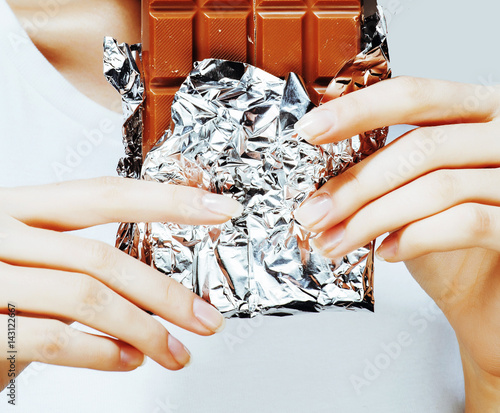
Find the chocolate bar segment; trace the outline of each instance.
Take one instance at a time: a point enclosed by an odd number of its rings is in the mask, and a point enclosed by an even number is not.
[[[170,125],[170,107],[175,93],[192,68],[193,62],[207,58],[213,58],[246,62],[253,64],[277,76],[283,77],[292,71],[302,76],[313,99],[318,103],[330,80],[345,63],[360,52],[360,35],[361,0],[143,0],[142,24],[143,28],[143,58],[146,88],[143,153],[147,153]]]

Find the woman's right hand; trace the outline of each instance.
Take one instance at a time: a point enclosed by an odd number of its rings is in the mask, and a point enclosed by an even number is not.
[[[9,383],[9,352],[8,320],[9,304],[16,306],[16,332],[15,337],[16,375],[31,361],[109,371],[129,371],[141,365],[145,354],[171,371],[181,369],[190,361],[189,352],[158,321],[142,309],[148,310],[185,329],[201,335],[211,335],[224,327],[224,318],[216,309],[177,282],[104,242],[81,238],[64,232],[112,222],[154,222],[169,221],[185,224],[219,224],[242,213],[242,206],[232,199],[193,188],[117,178],[101,178],[42,186],[0,189],[0,390]],[[69,326],[74,320],[112,337],[84,333]]]

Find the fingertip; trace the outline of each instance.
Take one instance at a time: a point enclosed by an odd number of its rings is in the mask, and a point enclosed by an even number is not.
[[[331,196],[325,192],[317,192],[317,193],[300,205],[293,213],[294,218],[305,228],[309,231],[319,233],[321,228],[319,224],[323,222],[324,218],[328,216],[333,209],[333,202]]]
[[[330,111],[321,108],[317,108],[312,110],[301,118],[294,126],[295,131],[305,140],[312,144],[319,144],[327,141],[332,133],[332,131],[336,124],[334,114]]]
[[[381,261],[388,262],[398,262],[397,255],[398,255],[399,245],[398,237],[396,233],[391,233],[387,238],[383,240],[381,245],[379,247],[375,252],[376,257]]]
[[[379,254],[379,250],[378,249],[375,251],[375,255],[379,261],[386,262],[386,260],[383,256]]]
[[[205,193],[202,198],[202,204],[206,209],[220,218],[222,223],[228,220],[239,216],[243,213],[244,209],[243,205],[237,201],[227,196],[211,193]]]
[[[193,304],[193,313],[197,320],[206,328],[213,333],[218,333],[222,331],[225,327],[226,321],[223,315],[212,305],[201,298],[195,297]]]
[[[190,353],[184,345],[178,340],[173,336],[169,333],[167,344],[169,350],[173,358],[179,365],[179,369],[183,368],[187,366],[191,363],[191,359],[192,357]]]

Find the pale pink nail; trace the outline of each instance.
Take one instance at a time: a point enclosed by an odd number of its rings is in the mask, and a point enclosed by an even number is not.
[[[325,110],[317,109],[310,112],[300,119],[294,126],[295,130],[298,134],[309,142],[314,143],[322,135],[326,133],[333,128],[334,125],[333,114]]]
[[[204,300],[200,298],[196,297],[193,303],[193,312],[196,318],[207,328],[213,332],[217,333],[223,330],[225,326],[225,319],[215,307],[208,303]]]
[[[181,365],[185,367],[189,365],[191,360],[191,356],[189,352],[182,343],[170,334],[168,337],[168,341],[167,345],[170,352],[176,361]]]
[[[340,224],[324,232],[320,237],[313,240],[315,247],[320,250],[322,254],[326,255],[330,255],[333,250],[339,246],[344,238],[345,230],[345,225]]]
[[[146,357],[138,350],[130,346],[123,346],[120,350],[120,360],[123,366],[127,368],[133,368],[142,366],[144,364]]]
[[[391,234],[385,239],[375,253],[378,258],[383,261],[392,260],[397,256],[399,243],[398,242],[397,236]]]
[[[202,204],[206,209],[215,214],[224,216],[229,217],[236,217],[242,214],[243,210],[243,206],[235,200],[230,198],[229,197],[211,193],[208,193],[202,196]]]
[[[333,203],[331,197],[327,194],[321,194],[310,199],[300,206],[294,213],[295,219],[306,228],[312,231],[316,225],[325,218],[332,209]]]

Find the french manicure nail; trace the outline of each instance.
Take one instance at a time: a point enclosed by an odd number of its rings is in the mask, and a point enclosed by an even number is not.
[[[168,348],[174,359],[180,364],[185,367],[189,365],[191,361],[191,355],[189,352],[180,341],[170,334],[168,336],[168,343],[167,341]]]
[[[230,217],[236,217],[242,214],[243,210],[243,206],[235,200],[228,197],[212,193],[208,193],[202,196],[202,202],[203,206],[211,212],[215,214]]]
[[[319,137],[330,130],[334,126],[333,115],[329,112],[325,110],[320,110],[316,109],[303,116],[294,126],[296,132],[303,138],[312,143]]]
[[[220,332],[224,329],[225,325],[225,319],[215,307],[208,303],[204,300],[200,298],[196,297],[193,303],[193,312],[196,318],[207,328],[212,331],[216,333]]]
[[[294,212],[294,216],[297,221],[306,228],[312,230],[314,226],[324,219],[332,209],[332,205],[333,205],[331,197],[327,194],[321,194],[310,199],[303,204]]]
[[[325,255],[329,255],[335,248],[339,246],[342,241],[344,237],[345,231],[345,225],[340,224],[324,232],[320,237],[313,240],[314,245],[321,253]]]

